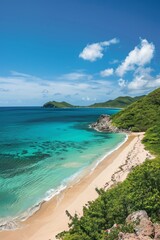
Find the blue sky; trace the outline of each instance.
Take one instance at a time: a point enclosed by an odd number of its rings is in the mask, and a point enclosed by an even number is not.
[[[40,105],[50,100],[67,101],[73,104],[86,105],[96,102],[105,101],[119,96],[123,96],[127,95],[134,96],[145,94],[160,86],[160,72],[159,68],[160,60],[160,34],[159,30],[160,16],[159,12],[160,6],[160,0],[46,0],[0,0],[0,96],[0,106],[23,106]]]

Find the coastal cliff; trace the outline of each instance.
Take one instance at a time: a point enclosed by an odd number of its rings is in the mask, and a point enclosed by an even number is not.
[[[89,127],[95,129],[96,131],[103,132],[118,133],[122,132],[126,132],[128,133],[129,131],[122,129],[119,128],[114,125],[113,125],[111,117],[108,115],[102,114],[98,119],[97,121],[89,125]]]

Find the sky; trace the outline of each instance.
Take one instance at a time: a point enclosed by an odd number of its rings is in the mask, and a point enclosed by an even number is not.
[[[160,86],[160,13],[159,15],[160,4],[160,0],[26,0],[0,0],[0,106],[41,106],[46,102],[51,100],[60,101],[66,101],[75,105],[89,105],[96,102],[103,102],[121,96],[137,96],[146,94]]]

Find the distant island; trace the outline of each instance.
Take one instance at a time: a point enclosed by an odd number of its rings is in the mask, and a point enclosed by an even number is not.
[[[54,101],[50,101],[46,103],[42,106],[45,108],[72,108],[77,106],[73,106],[73,105],[68,103],[64,101],[60,102]]]
[[[84,107],[99,108],[111,107],[116,108],[124,108],[128,106],[138,100],[145,96],[143,95],[144,96],[133,97],[127,96],[123,96],[117,97],[117,98],[113,100],[109,100],[105,102],[97,103],[87,106]],[[60,102],[54,101],[49,101],[42,106],[45,108],[72,108],[81,107],[79,106],[73,105],[64,101]],[[83,107],[85,106],[80,106]]]

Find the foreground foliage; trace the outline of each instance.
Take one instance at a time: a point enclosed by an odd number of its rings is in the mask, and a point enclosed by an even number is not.
[[[70,217],[70,231],[59,234],[58,238],[65,240],[99,240],[106,239],[106,230],[112,227],[114,223],[120,224],[124,224],[127,216],[134,211],[140,210],[142,209],[146,211],[153,221],[159,221],[160,197],[160,158],[158,157],[153,160],[148,160],[142,165],[137,167],[130,173],[128,177],[124,182],[119,184],[115,187],[107,191],[99,190],[99,195],[98,199],[92,202],[88,203],[88,206],[85,206],[83,210],[83,216],[79,219],[77,215],[72,217],[68,212],[68,216]]]

